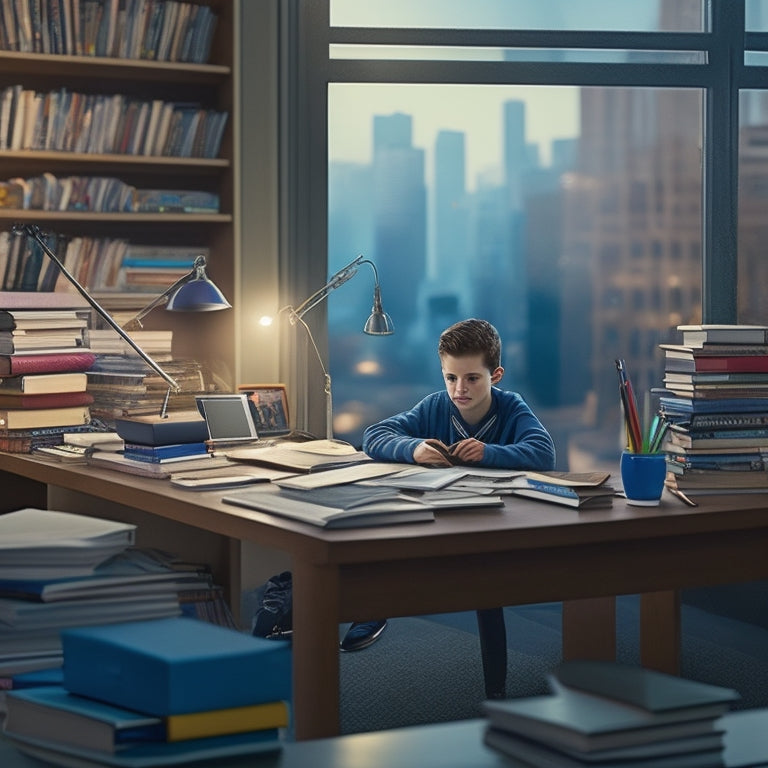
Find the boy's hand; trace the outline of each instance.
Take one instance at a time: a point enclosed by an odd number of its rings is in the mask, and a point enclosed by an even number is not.
[[[456,443],[452,446],[451,451],[452,455],[464,462],[469,463],[474,463],[482,461],[484,454],[484,443],[473,438],[467,438]]]
[[[437,466],[452,466],[451,462],[444,456],[438,448],[434,447],[425,441],[419,444],[414,451],[413,456],[414,461],[418,464]],[[450,449],[442,443],[439,443],[447,454]],[[437,443],[438,441],[432,439],[431,443]]]

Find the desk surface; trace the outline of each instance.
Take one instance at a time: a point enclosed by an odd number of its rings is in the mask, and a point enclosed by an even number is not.
[[[521,764],[502,756],[482,744],[485,720],[478,719],[451,723],[444,723],[301,742],[286,743],[279,753],[214,762],[217,768],[358,768],[363,765],[367,768],[505,768],[515,768]],[[768,708],[729,713],[720,721],[726,729],[722,768],[760,768],[768,765]],[[21,753],[0,736],[0,764],[5,768],[40,768],[41,763]]]
[[[294,588],[294,699],[296,733],[301,739],[338,734],[339,679],[338,624],[347,621],[489,608],[525,603],[609,598],[621,594],[649,594],[660,597],[644,619],[641,650],[642,663],[672,672],[679,656],[679,604],[675,611],[674,594],[683,587],[753,580],[768,577],[768,494],[711,496],[694,509],[667,495],[658,508],[633,507],[616,498],[613,508],[579,512],[570,508],[510,496],[502,507],[439,511],[435,522],[330,531],[222,503],[222,491],[192,492],[173,488],[168,481],[143,478],[91,467],[55,464],[28,456],[0,454],[5,502],[51,484],[140,509],[160,517],[284,551],[291,557]],[[581,648],[603,647],[594,621],[572,621],[582,636]],[[564,613],[563,636],[570,632]]]

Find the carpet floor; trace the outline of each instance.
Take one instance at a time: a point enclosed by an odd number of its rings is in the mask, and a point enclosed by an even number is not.
[[[390,619],[387,629],[375,644],[359,652],[340,654],[341,733],[351,733],[478,717],[484,696],[480,648],[474,611],[418,617]],[[738,690],[742,699],[733,709],[768,706],[768,629],[710,613],[684,604],[682,614],[682,676]],[[561,608],[559,603],[504,608],[508,646],[507,696],[514,697],[548,693],[547,674],[560,660]],[[617,599],[617,660],[626,663],[638,663],[639,600],[634,595]]]

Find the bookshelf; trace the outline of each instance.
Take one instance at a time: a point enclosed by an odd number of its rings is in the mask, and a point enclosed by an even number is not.
[[[19,50],[0,50],[0,91],[18,85],[43,95],[61,89],[86,96],[123,96],[127,100],[198,104],[204,109],[228,114],[216,157],[202,157],[30,149],[0,149],[0,181],[17,178],[28,179],[51,173],[55,177],[113,177],[137,189],[171,189],[210,192],[218,196],[218,210],[210,213],[148,213],[84,210],[37,210],[0,207],[0,232],[10,230],[14,223],[36,222],[42,229],[67,237],[122,238],[135,245],[183,245],[209,249],[208,273],[229,299],[234,299],[237,263],[236,209],[237,147],[234,140],[237,107],[235,61],[238,0],[195,0],[191,5],[208,5],[217,18],[206,64],[94,55],[53,54]],[[192,316],[164,312],[161,308],[147,316],[145,327],[174,330],[174,355],[199,358],[233,387],[235,366],[235,312],[228,311]],[[95,287],[94,294],[108,311],[127,315],[149,303],[152,293],[101,293]],[[33,6],[32,0],[22,0],[14,6]]]

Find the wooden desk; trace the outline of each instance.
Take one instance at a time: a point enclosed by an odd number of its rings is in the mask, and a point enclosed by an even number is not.
[[[679,668],[679,606],[677,590],[684,587],[768,578],[768,495],[713,496],[694,509],[666,496],[658,508],[633,508],[618,498],[611,509],[577,513],[571,509],[530,500],[509,499],[503,508],[440,512],[436,522],[329,532],[222,503],[222,492],[190,492],[173,489],[168,482],[87,467],[52,464],[32,457],[0,453],[4,503],[28,498],[39,504],[44,486],[58,486],[134,507],[155,515],[236,539],[249,539],[290,554],[294,579],[294,707],[296,735],[300,740],[338,734],[339,692],[338,624],[347,621],[467,610],[537,602],[568,600],[563,620],[564,656],[610,657],[616,641],[605,639],[605,630],[612,628],[612,596],[642,593],[641,663],[671,673]]]
[[[281,751],[267,755],[234,758],[206,763],[221,768],[358,768],[363,765],[369,768],[523,768],[522,764],[485,746],[482,741],[485,722],[482,718],[464,721],[394,729],[378,732],[285,744]],[[730,713],[721,718],[720,723],[725,730],[722,768],[758,768],[768,766],[768,709],[758,709]],[[0,735],[0,764],[5,768],[40,768],[41,763],[21,753]]]

